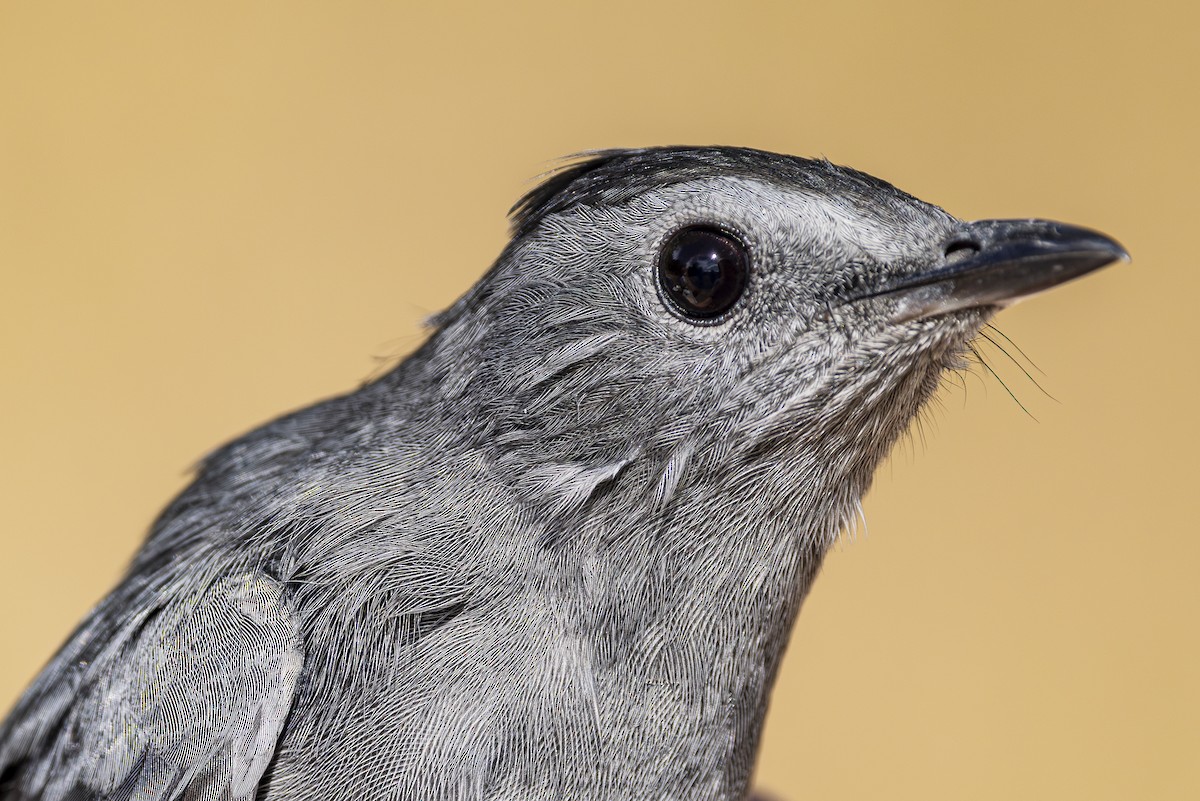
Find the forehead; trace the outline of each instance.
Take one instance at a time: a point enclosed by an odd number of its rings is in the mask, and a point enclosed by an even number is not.
[[[661,215],[661,222],[668,227],[708,222],[731,227],[749,238],[770,240],[777,247],[827,252],[847,248],[867,253],[884,260],[903,258],[941,238],[954,219],[937,209],[902,196],[883,194],[875,197],[815,190],[809,187],[738,175],[721,175],[648,190],[644,197]]]
[[[849,168],[837,166],[825,160],[814,160],[742,148],[718,147],[664,147],[635,150],[616,150],[604,151],[552,173],[539,185],[520,199],[511,212],[515,233],[524,233],[547,216],[578,206],[599,206],[620,204],[657,189],[713,178],[738,177],[802,193],[837,198],[850,205],[928,206],[883,180]]]
[[[577,209],[585,215],[638,200],[674,207],[684,206],[752,224],[761,229],[804,237],[832,238],[884,256],[954,222],[949,215],[872,176],[822,160],[813,160],[741,148],[671,148],[603,152],[556,172],[519,201],[512,211],[515,234],[528,233],[547,217]]]

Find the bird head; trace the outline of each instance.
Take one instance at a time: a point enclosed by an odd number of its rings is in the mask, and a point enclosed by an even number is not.
[[[682,521],[680,537],[734,524],[792,532],[812,545],[828,543],[865,490],[874,468],[988,319],[1005,305],[1125,256],[1119,245],[1098,233],[1058,223],[1032,220],[966,223],[869,175],[829,163],[744,149],[675,147],[603,152],[552,175],[515,206],[513,240],[484,279],[448,311],[435,318],[437,347],[446,354],[439,376],[444,392],[482,422],[472,433],[528,498],[542,498],[556,514],[580,509],[611,488],[631,519],[662,530],[664,520]]]

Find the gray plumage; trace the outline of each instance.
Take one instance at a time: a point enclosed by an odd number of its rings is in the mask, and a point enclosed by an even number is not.
[[[211,454],[193,483],[163,512],[120,585],[95,608],[18,703],[0,732],[0,800],[65,799],[323,801],[327,799],[741,799],[747,793],[768,698],[792,622],[828,548],[866,490],[873,470],[991,314],[1006,301],[1036,290],[1028,257],[989,258],[1013,226],[971,226],[874,178],[824,162],[730,148],[663,148],[605,152],[553,175],[514,208],[514,238],[482,281],[434,321],[429,341],[394,370],[360,389],[276,420]],[[743,295],[719,318],[692,320],[666,299],[660,275],[664,242],[688,225],[719,229],[743,245],[751,266]],[[1079,230],[1058,226],[1059,253],[1099,255],[1102,245],[1078,246]],[[1004,278],[1004,293],[981,291],[980,275]],[[1121,255],[1112,243],[1101,263]]]

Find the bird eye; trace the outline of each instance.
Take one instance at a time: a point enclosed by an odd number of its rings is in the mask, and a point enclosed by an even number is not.
[[[733,236],[717,228],[706,226],[694,226],[679,230],[666,243],[659,258],[658,277],[662,295],[682,314],[695,322],[713,322],[732,307],[743,293],[747,283],[750,259],[745,245]]]

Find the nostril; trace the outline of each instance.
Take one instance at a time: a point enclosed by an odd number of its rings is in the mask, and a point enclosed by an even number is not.
[[[968,260],[980,251],[980,247],[978,243],[969,239],[955,239],[948,243],[945,248],[945,262],[950,265],[959,263]]]

